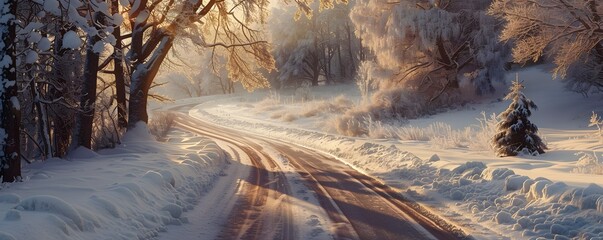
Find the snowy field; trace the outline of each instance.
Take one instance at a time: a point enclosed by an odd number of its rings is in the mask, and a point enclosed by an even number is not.
[[[185,213],[192,210],[200,203],[201,197],[209,188],[226,165],[227,159],[222,150],[214,143],[207,139],[183,132],[175,132],[167,137],[172,140],[168,143],[157,143],[144,125],[139,125],[134,131],[128,132],[123,140],[123,144],[114,149],[103,150],[98,153],[83,149],[78,149],[65,159],[53,159],[28,165],[23,170],[24,182],[5,184],[0,192],[0,239],[108,239],[155,239],[175,225],[187,224],[189,215]]]
[[[588,127],[589,119],[593,111],[603,116],[602,95],[594,95],[587,98],[579,94],[565,91],[562,80],[553,80],[543,66],[518,71],[525,88],[524,93],[539,106],[530,119],[540,128],[540,136],[544,138],[549,148],[545,154],[539,156],[495,157],[488,144],[491,132],[487,130],[489,116],[494,113],[499,114],[510,102],[501,100],[506,91],[500,91],[498,96],[477,101],[458,108],[424,118],[409,121],[406,125],[395,126],[376,123],[370,137],[348,137],[337,134],[331,124],[333,117],[361,101],[355,86],[341,85],[312,88],[311,99],[303,101],[291,90],[236,95],[206,102],[190,111],[192,115],[246,131],[258,133],[288,142],[313,148],[329,153],[357,168],[382,179],[392,186],[397,187],[407,195],[421,201],[423,205],[451,220],[479,239],[526,239],[542,237],[552,239],[596,239],[603,238],[603,172],[603,139],[594,127]],[[508,80],[515,79],[515,73],[509,73]],[[380,136],[395,136],[395,138],[380,138]]]

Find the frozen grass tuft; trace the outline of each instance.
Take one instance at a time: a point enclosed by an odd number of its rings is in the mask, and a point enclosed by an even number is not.
[[[600,161],[595,150],[591,153],[583,152],[579,152],[574,155],[579,156],[579,158],[576,163],[577,167],[571,171],[575,173],[590,174],[603,175],[603,162]]]
[[[428,108],[425,104],[425,99],[411,90],[402,88],[392,88],[385,90],[381,90],[373,94],[370,102],[366,102],[360,106],[350,109],[343,114],[328,121],[327,125],[328,129],[347,136],[371,136],[370,131],[374,131],[373,136],[381,136],[386,135],[387,129],[382,129],[385,123],[395,122],[401,119],[409,119],[418,117],[426,114]]]
[[[369,122],[368,127],[368,137],[375,139],[396,139],[398,138],[397,133],[397,131],[401,126],[403,124],[398,122],[384,123],[380,121],[376,121],[374,122]]]
[[[353,102],[343,95],[338,96],[329,100],[319,100],[304,102],[303,101],[301,109],[297,108],[285,110],[277,111],[283,104],[287,104],[287,101],[281,101],[281,96],[277,93],[271,93],[269,96],[255,104],[255,108],[259,111],[276,111],[270,115],[270,119],[279,119],[285,122],[291,122],[301,118],[307,118],[321,116],[325,116],[329,114],[341,114],[352,108],[354,106],[354,102]],[[296,99],[290,99],[293,101]]]
[[[151,120],[149,122],[148,126],[150,133],[156,137],[156,139],[161,140],[165,138],[169,131],[173,126],[175,121],[175,116],[173,113],[165,112],[155,112]]]
[[[598,131],[597,130],[597,135],[599,139],[599,141],[603,142],[603,121],[600,116],[593,111],[591,117],[589,121],[589,127],[596,127]]]
[[[488,116],[483,112],[481,112],[481,117],[476,119],[479,123],[479,125],[472,128],[473,130],[472,134],[473,138],[468,147],[471,149],[488,150],[492,150],[491,140],[496,132],[496,126],[499,120],[495,112]]]
[[[298,115],[290,113],[285,113],[285,114],[281,116],[281,120],[285,121],[286,122],[290,122],[294,121],[298,119]]]
[[[361,136],[368,135],[368,130],[369,124],[367,124],[367,120],[370,119],[370,115],[366,112],[351,110],[342,115],[336,116],[326,121],[325,130],[330,131],[336,132],[343,135],[350,136]]]
[[[273,113],[270,117],[272,119],[278,119],[282,117],[283,116],[283,112],[275,112],[277,113]]]
[[[303,81],[305,82],[302,82],[301,86],[296,89],[294,97],[302,101],[306,101],[310,100],[311,96],[311,92],[310,85],[311,87],[311,82],[307,81]]]
[[[432,124],[425,128],[419,128],[411,126],[398,128],[396,132],[399,139],[404,140],[428,141],[437,147],[445,149],[450,148],[466,148],[474,150],[486,151],[492,149],[490,144],[491,139],[495,132],[497,122],[497,118],[495,114],[488,116],[483,111],[481,117],[477,119],[480,125],[474,125],[457,130],[452,128],[449,124],[438,122]]]
[[[328,101],[327,100],[307,102],[302,108],[301,112],[301,116],[308,118],[308,117],[312,117],[317,116],[323,113],[334,113],[339,114],[343,113],[352,107],[354,104],[353,102],[343,95],[340,95]]]
[[[262,112],[267,111],[272,111],[277,109],[280,108],[282,103],[280,94],[279,93],[274,91],[270,91],[267,97],[260,101],[254,104],[254,106],[257,110]]]
[[[330,129],[347,135],[358,136],[365,136],[376,139],[396,139],[408,141],[420,141],[429,142],[436,147],[445,149],[452,148],[466,148],[474,150],[484,151],[491,150],[490,139],[494,135],[497,119],[495,114],[488,116],[482,112],[482,116],[477,119],[479,124],[457,130],[452,128],[448,123],[437,122],[423,128],[413,126],[405,125],[406,121],[378,121],[374,120],[368,115],[362,116],[356,119],[352,118],[344,119],[345,115],[332,119],[328,122]]]

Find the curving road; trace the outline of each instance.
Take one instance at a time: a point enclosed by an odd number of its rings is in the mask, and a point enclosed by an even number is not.
[[[246,179],[238,184],[238,199],[227,215],[222,229],[218,235],[218,239],[299,239],[290,205],[292,194],[286,178],[275,161],[258,141],[268,145],[283,155],[302,177],[305,185],[316,193],[320,205],[328,215],[333,225],[331,226],[333,239],[459,239],[466,238],[462,232],[449,230],[449,226],[438,219],[434,220],[425,216],[417,205],[406,200],[394,190],[375,179],[357,171],[337,159],[310,149],[281,142],[277,140],[227,128],[197,119],[182,113],[176,113],[176,126],[184,130],[207,136],[215,140],[225,149],[229,149],[233,158],[247,158],[252,165]]]

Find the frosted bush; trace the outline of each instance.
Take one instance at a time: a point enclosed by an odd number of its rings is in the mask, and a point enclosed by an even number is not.
[[[495,114],[488,116],[482,111],[482,117],[477,119],[480,125],[474,125],[457,130],[452,128],[449,124],[438,122],[431,124],[424,128],[412,126],[404,126],[405,121],[376,121],[369,117],[363,119],[347,120],[354,121],[366,126],[365,133],[368,137],[377,139],[388,138],[411,141],[420,141],[429,142],[435,146],[442,149],[455,148],[467,148],[482,151],[491,150],[489,143],[491,137],[495,130],[497,119]],[[355,130],[361,132],[363,130]]]
[[[467,148],[475,150],[488,150],[492,147],[487,143],[496,123],[495,115],[491,115],[488,119],[483,112],[482,114],[483,118],[477,119],[481,122],[479,126],[471,126],[458,130],[453,129],[449,124],[438,122],[432,124],[425,128],[420,128],[409,126],[400,128],[396,131],[399,139],[406,140],[428,141],[435,146],[442,148]]]
[[[368,127],[366,121],[368,119],[370,119],[370,115],[365,112],[350,110],[344,114],[339,116],[332,118],[326,122],[326,126],[327,130],[334,131],[340,134],[348,136],[363,136],[368,134]]]
[[[404,128],[408,121],[402,119],[400,120],[388,120],[388,119],[381,121],[376,121],[369,117],[366,117],[363,122],[367,125],[367,136],[374,139],[400,139],[398,131]]]
[[[291,122],[297,120],[298,116],[294,114],[290,113],[287,113],[283,115],[282,114],[281,119],[286,122]]]
[[[369,135],[369,128],[379,129],[378,125],[374,126],[373,124],[383,121],[388,122],[403,122],[410,118],[415,118],[425,114],[427,112],[425,103],[425,99],[408,89],[400,88],[390,88],[392,89],[381,90],[372,94],[372,101],[353,109],[349,110],[342,115],[332,119],[328,124],[334,130],[341,134],[349,136],[362,136]]]
[[[481,117],[475,119],[479,122],[479,126],[472,127],[473,130],[472,135],[473,136],[472,141],[469,142],[468,146],[470,149],[483,150],[491,150],[493,149],[490,143],[491,137],[495,134],[496,130],[496,125],[499,120],[496,114],[492,113],[491,115],[487,116],[485,112],[481,112]]]
[[[323,100],[319,101],[312,101],[304,104],[301,111],[301,116],[306,117],[313,117],[318,115],[322,113],[331,113],[342,114],[353,106],[353,102],[343,95],[340,95],[335,98],[328,101]]]
[[[370,95],[370,91],[376,88],[377,82],[373,75],[376,67],[374,61],[362,61],[358,68],[356,78],[355,76],[356,83],[360,91],[363,101],[367,101]]]
[[[596,127],[598,131],[597,132],[598,136],[600,141],[603,141],[603,121],[600,116],[593,111],[591,117],[589,121],[589,127]]]
[[[396,131],[397,127],[396,125],[398,124],[387,124],[380,121],[375,121],[377,122],[370,121],[368,125],[368,137],[375,139],[386,139],[397,138]]]
[[[428,142],[434,146],[442,149],[457,148],[466,148],[474,150],[483,151],[491,150],[491,146],[488,144],[490,137],[495,129],[496,119],[496,115],[492,114],[488,118],[484,112],[481,118],[478,118],[479,124],[466,127],[462,129],[454,129],[449,124],[441,122],[436,122],[426,127],[418,127],[406,124],[406,120],[377,120],[363,112],[348,112],[347,114],[333,118],[327,123],[331,129],[341,134],[353,136],[365,136],[375,139],[396,139],[408,141],[419,141]]]
[[[428,133],[422,128],[411,126],[406,126],[408,127],[403,127],[396,130],[397,136],[399,139],[404,140],[425,141],[429,141],[430,137]]]
[[[427,138],[430,143],[437,147],[445,149],[448,148],[464,148],[468,147],[468,143],[471,139],[471,128],[466,128],[462,130],[453,130],[451,126],[448,124],[440,122],[437,122],[432,124],[427,127],[419,130],[425,132]],[[401,134],[400,138],[404,140],[405,136]]]
[[[577,167],[572,170],[572,172],[576,173],[591,174],[603,175],[603,164],[598,158],[597,153],[593,151],[592,153],[584,152],[579,152],[574,155],[579,156],[579,158],[576,163]]]
[[[156,112],[150,120],[148,126],[150,133],[155,136],[158,140],[164,139],[165,137],[173,126],[175,121],[175,116],[173,113],[163,112]]]
[[[307,101],[311,99],[311,88],[310,90],[311,83],[308,81],[303,81],[300,87],[298,87],[295,91],[295,98],[296,98],[302,101]]]
[[[282,117],[283,113],[284,112],[277,112],[273,114],[269,117],[272,119],[277,119]]]
[[[253,106],[260,111],[271,111],[276,109],[278,105],[279,105],[283,102],[281,102],[281,97],[279,93],[274,91],[270,91],[267,97],[262,100],[258,102]]]

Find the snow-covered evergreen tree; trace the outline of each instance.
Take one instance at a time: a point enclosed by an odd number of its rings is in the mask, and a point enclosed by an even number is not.
[[[523,94],[522,89],[525,87],[516,79],[510,88],[510,92],[504,99],[513,101],[506,110],[502,112],[499,116],[501,120],[497,125],[497,132],[493,139],[493,145],[497,156],[503,157],[506,156],[514,156],[523,151],[527,151],[531,154],[542,154],[547,147],[542,140],[537,134],[538,129],[536,125],[530,122],[527,118],[531,116],[531,109],[538,109],[533,101],[529,99]]]

